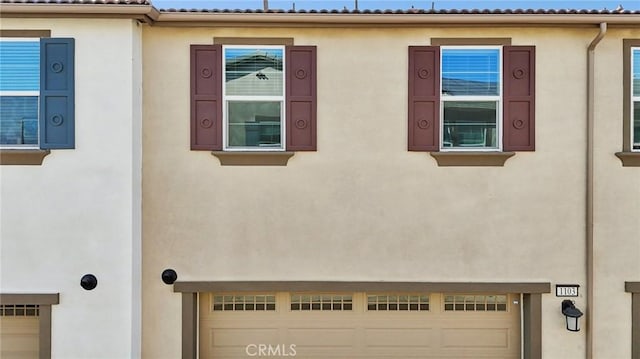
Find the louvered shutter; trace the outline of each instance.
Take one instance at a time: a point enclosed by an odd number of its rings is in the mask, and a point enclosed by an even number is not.
[[[317,80],[316,71],[316,46],[286,46],[286,65],[286,150],[291,151],[316,151],[316,119],[317,105],[316,84]]]
[[[42,38],[40,42],[40,112],[39,117],[40,145],[41,149],[75,149],[74,100],[74,38]]]
[[[439,151],[439,141],[440,81],[440,48],[436,46],[409,46],[409,67],[408,80],[409,84],[408,95],[409,99],[408,110],[408,151]]]
[[[222,45],[191,45],[191,150],[222,150],[222,86],[223,82],[222,73]]]
[[[503,77],[504,85],[503,96],[504,103],[503,114],[503,151],[535,151],[535,46],[504,46]]]

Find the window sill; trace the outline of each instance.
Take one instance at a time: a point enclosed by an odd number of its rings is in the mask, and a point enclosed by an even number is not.
[[[212,155],[218,158],[222,166],[286,166],[289,159],[296,153],[292,152],[259,152],[255,151],[247,152],[236,152],[214,151],[213,150]]]
[[[621,160],[623,167],[640,167],[640,152],[618,152],[614,154]]]
[[[440,167],[449,166],[503,166],[507,159],[508,159],[516,154],[513,152],[430,152],[430,155],[435,158]]]
[[[42,165],[44,157],[50,154],[50,150],[30,149],[0,149],[0,165]]]

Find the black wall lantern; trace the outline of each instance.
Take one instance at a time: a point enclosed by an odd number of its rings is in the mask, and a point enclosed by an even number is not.
[[[81,279],[80,283],[81,287],[85,289],[86,290],[93,290],[97,285],[97,278],[92,274],[85,274]]]
[[[574,302],[570,300],[563,300],[562,305],[562,312],[564,316],[565,314],[567,330],[575,332],[579,331],[580,329],[579,319],[583,314],[579,309],[575,307]]]
[[[175,270],[171,269],[165,269],[162,273],[161,275],[162,281],[166,284],[170,285],[174,283],[177,279],[177,274]]]

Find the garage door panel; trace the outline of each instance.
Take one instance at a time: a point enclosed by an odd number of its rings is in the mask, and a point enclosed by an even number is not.
[[[4,359],[27,359],[38,358],[39,348],[39,321],[37,317],[10,317],[0,316],[0,357]]]
[[[343,348],[345,347],[337,347],[333,348],[329,347],[314,347],[296,346],[295,349],[297,358],[308,358],[310,359],[315,358],[319,359],[326,358],[357,358],[359,357],[357,353],[353,347]]]
[[[333,328],[337,327],[343,329],[352,327],[353,323],[357,322],[358,318],[346,315],[340,315],[337,313],[328,313],[322,317],[318,317],[310,315],[306,318],[288,314],[283,312],[282,316],[286,318],[286,320],[289,324],[289,327],[305,329],[310,327],[317,328]]]
[[[405,348],[409,347],[416,348],[429,348],[434,347],[436,338],[435,335],[434,330],[430,329],[402,328],[375,329],[369,328],[365,328],[365,343],[368,348],[374,348],[379,349],[387,347],[388,348]]]
[[[279,338],[278,329],[271,328],[231,329],[215,328],[217,329],[210,329],[211,342],[214,347],[244,347],[249,344],[254,343],[277,343]]]
[[[338,327],[327,327],[325,328],[295,328],[287,330],[287,342],[294,343],[299,347],[319,347],[318,343],[325,343],[321,346],[343,347],[352,347],[355,340],[355,329],[346,329]]]
[[[3,333],[2,351],[13,351],[13,352],[21,350],[25,348],[29,348],[33,349],[37,352],[38,344],[38,336],[30,334],[7,334]]]
[[[442,330],[442,346],[446,348],[509,348],[509,330],[504,328],[451,328]]]
[[[38,352],[38,351],[25,352],[23,351],[16,352],[10,351],[6,351],[3,349],[0,353],[1,353],[0,357],[4,359],[35,359],[39,357]]]

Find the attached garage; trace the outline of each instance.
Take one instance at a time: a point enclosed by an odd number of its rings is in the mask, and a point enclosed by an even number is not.
[[[39,359],[39,306],[35,305],[0,305],[0,357],[4,359]]]
[[[34,293],[25,294],[13,293],[0,293],[0,359],[23,359],[32,358],[47,359],[51,358],[51,321],[52,305],[59,303],[59,293],[40,294]]]
[[[376,292],[272,292],[246,293],[199,293],[199,346],[200,358],[246,358],[252,356],[294,356],[306,358],[409,358],[478,358],[511,359],[520,358],[521,307],[519,294],[497,293],[472,293]]]

